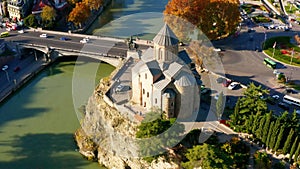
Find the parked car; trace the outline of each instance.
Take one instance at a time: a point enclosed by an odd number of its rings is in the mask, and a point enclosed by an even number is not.
[[[232,81],[229,79],[227,79],[222,82],[224,83],[222,83],[224,87],[228,87],[231,83]]]
[[[277,100],[280,98],[279,95],[272,95],[272,99],[273,97],[276,101]]]
[[[40,37],[43,38],[47,38],[48,37],[47,34],[41,34]]]
[[[24,30],[19,30],[18,33],[23,34],[24,32]]]
[[[221,77],[220,77],[216,79],[217,84],[218,83],[222,83],[225,79]]]
[[[8,69],[8,65],[4,65],[2,68],[3,71]]]
[[[240,84],[237,82],[232,82],[228,87],[228,89],[232,90],[238,86]]]
[[[122,92],[124,88],[124,86],[120,84],[120,85],[117,86],[116,91],[117,92]]]

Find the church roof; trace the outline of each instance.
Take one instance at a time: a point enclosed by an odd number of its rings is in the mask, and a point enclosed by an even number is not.
[[[178,44],[178,40],[175,34],[174,33],[167,24],[165,24],[158,34],[155,36],[153,40],[154,44],[157,44],[163,46],[171,46],[176,45]]]
[[[151,74],[154,76],[162,73],[161,72],[161,71],[159,66],[157,62],[158,61],[152,60],[154,61],[147,62],[146,64],[148,68],[149,69]]]
[[[154,60],[153,54],[154,52],[153,48],[149,47],[145,52],[144,51],[142,57],[141,55],[141,60],[144,62],[148,62],[152,60]]]
[[[154,88],[155,88],[161,91],[162,90],[171,82],[171,79],[165,78],[162,76],[162,78],[155,83],[153,84]]]
[[[189,56],[185,50],[183,50],[179,52],[178,55],[181,60],[186,64],[188,65],[188,64],[192,63],[192,61]]]
[[[183,66],[183,65],[180,64],[176,62],[172,62],[174,63],[171,63],[166,71],[164,71],[164,73],[167,77],[171,78],[175,76],[176,72],[177,74]]]
[[[184,71],[183,71],[181,72],[180,72],[178,76],[175,77],[175,80],[174,84],[178,86],[192,86],[196,84],[196,80],[193,75],[190,74]]]

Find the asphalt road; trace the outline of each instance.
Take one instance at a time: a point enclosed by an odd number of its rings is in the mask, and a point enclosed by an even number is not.
[[[89,43],[84,44],[79,41],[83,39],[82,37],[72,36],[67,36],[55,34],[47,33],[48,37],[46,38],[42,38],[39,36],[43,33],[39,32],[27,31],[25,29],[25,33],[21,34],[16,31],[10,31],[10,36],[3,38],[7,41],[11,41],[19,43],[25,43],[41,45],[52,47],[60,48],[64,48],[68,49],[86,51],[100,53],[105,54],[122,56],[125,57],[127,53],[128,47],[125,43],[108,40],[101,39],[90,39]],[[139,46],[140,49],[144,49],[148,48],[148,46],[140,45]],[[61,37],[65,37],[69,40],[60,40]],[[3,28],[0,32],[2,32],[7,31]]]
[[[281,84],[276,83],[275,76],[272,69],[263,64],[263,59],[267,57],[261,52],[262,42],[267,38],[278,36],[293,36],[297,34],[300,30],[300,26],[294,24],[293,29],[289,31],[277,30],[266,30],[265,28],[256,26],[252,24],[247,25],[255,30],[253,33],[248,33],[248,27],[244,27],[238,37],[230,37],[223,40],[213,41],[214,47],[223,49],[221,58],[224,69],[227,77],[233,80],[246,84],[253,82],[258,85],[261,85],[266,88],[270,90],[270,94],[275,94],[279,95],[282,100],[284,89],[277,87]],[[277,67],[278,71],[283,72],[287,77],[300,83],[300,68],[283,64],[277,62]],[[283,110],[275,106],[269,106],[273,109],[278,112],[282,112]],[[250,41],[250,36],[252,36],[254,40]],[[258,51],[254,50],[258,47]],[[292,111],[294,107],[289,110]]]

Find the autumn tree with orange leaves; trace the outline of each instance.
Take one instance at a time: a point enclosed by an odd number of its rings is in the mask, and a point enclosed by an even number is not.
[[[239,23],[239,0],[172,0],[167,3],[164,14],[177,16],[186,20],[192,24],[196,26],[211,40],[225,37],[235,32]],[[174,20],[166,20],[167,23],[173,22],[174,25]]]
[[[70,13],[68,17],[68,21],[71,22],[72,22],[76,25],[81,27],[81,25],[84,21],[88,20],[87,19],[90,15],[90,10],[88,6],[87,7],[86,3],[80,2],[78,3],[76,3],[76,5]]]
[[[84,3],[88,6],[90,10],[98,10],[103,4],[103,0],[83,0]]]

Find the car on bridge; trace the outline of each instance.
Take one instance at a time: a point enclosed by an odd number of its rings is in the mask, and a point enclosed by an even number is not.
[[[58,38],[63,41],[67,41],[71,39],[66,37],[60,37],[62,38]]]
[[[48,37],[47,34],[41,34],[40,37],[43,38],[47,38]]]
[[[82,38],[84,39],[80,40],[80,43],[88,43],[89,41],[89,39],[87,38]]]

